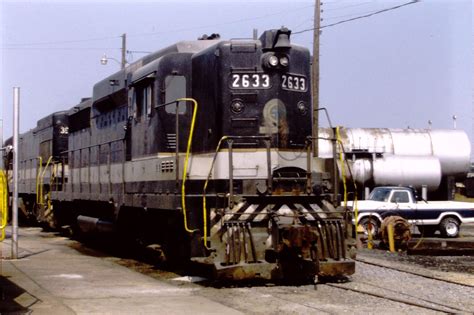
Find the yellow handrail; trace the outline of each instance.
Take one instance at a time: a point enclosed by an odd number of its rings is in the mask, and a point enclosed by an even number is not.
[[[187,169],[189,157],[193,136],[194,127],[195,123],[196,115],[198,108],[198,104],[196,100],[192,98],[181,98],[176,100],[177,102],[182,101],[189,101],[193,103],[193,112],[191,124],[189,133],[187,146],[185,159],[183,169],[181,193],[182,193],[181,199],[183,215],[184,219],[184,228],[188,233],[192,233],[197,230],[192,230],[188,228],[187,221],[186,209],[185,190],[185,184],[187,176]],[[203,220],[206,220],[205,216]]]
[[[52,207],[52,201],[51,196],[54,183],[56,176],[56,172],[57,164],[54,163],[54,160],[51,164],[51,172],[50,181],[50,185],[48,193],[48,200],[47,209],[51,209]]]
[[[0,241],[3,241],[5,238],[5,229],[7,225],[8,219],[8,203],[7,180],[6,175],[4,170],[0,170],[0,225]]]
[[[223,141],[227,140],[228,136],[223,136],[219,141],[217,146],[213,160],[212,160],[210,169],[206,180],[203,189],[203,221],[204,229],[203,227],[204,233],[204,244],[207,249],[210,249],[207,245],[207,216],[206,195],[206,191],[208,184],[209,181],[212,175],[212,171],[217,157],[217,153],[219,152],[221,145]]]
[[[40,194],[40,178],[42,170],[42,157],[40,156],[38,156],[39,164],[37,171],[36,182],[36,204],[39,204],[40,200],[39,198]]]
[[[45,167],[44,168],[43,170],[42,165],[42,158],[43,157],[39,156],[40,166],[38,171],[36,187],[37,197],[36,195],[37,204],[39,205],[43,205],[44,203],[43,188],[43,181],[47,168],[48,170],[49,165],[51,162],[53,157],[51,156],[49,157]]]
[[[339,126],[337,126],[336,129],[336,135],[338,144],[341,146],[341,149],[339,153],[339,157],[341,165],[341,173],[344,191],[344,207],[347,207],[347,188],[345,174],[345,167],[344,163],[342,146],[342,142],[340,138]]]
[[[339,157],[341,165],[341,172],[344,190],[344,208],[347,208],[347,187],[345,177],[345,168],[343,156],[344,150],[343,143],[340,137],[340,128],[338,125],[336,128],[336,139],[341,149],[339,155]],[[354,200],[353,205],[354,213],[355,225],[357,231],[358,221],[358,205],[357,186],[354,178],[352,175],[352,180],[354,187],[355,194],[354,195]],[[348,168],[350,168],[350,164],[347,164]],[[353,174],[352,172],[351,175]]]

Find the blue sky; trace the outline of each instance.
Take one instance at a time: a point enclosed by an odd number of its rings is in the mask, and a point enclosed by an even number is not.
[[[236,38],[251,37],[253,28],[257,28],[259,32],[284,25],[295,31],[311,28],[315,1],[103,1],[16,1],[2,0],[0,6],[0,35],[1,57],[0,61],[1,109],[6,135],[11,135],[12,107],[12,86],[21,86],[21,132],[34,127],[37,120],[55,111],[68,109],[78,103],[81,98],[91,96],[93,84],[119,69],[119,65],[112,61],[106,66],[99,64],[102,53],[120,60],[121,33],[127,33],[129,51],[154,51],[183,39],[195,39],[205,33],[220,33],[223,38]],[[426,128],[430,119],[434,128],[453,128],[452,116],[457,115],[457,128],[464,129],[473,139],[473,6],[471,0],[426,0],[388,12],[323,29],[321,36],[320,104],[329,109],[333,123],[349,127]],[[342,0],[323,1],[322,26],[405,3],[410,1]],[[292,35],[292,41],[312,49],[312,31]],[[140,58],[144,54],[134,53],[127,56],[130,61]]]

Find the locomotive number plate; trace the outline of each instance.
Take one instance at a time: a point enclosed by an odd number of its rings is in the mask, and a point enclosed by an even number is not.
[[[267,74],[261,74],[253,73],[255,74],[233,73],[231,79],[231,88],[236,89],[267,89],[271,87],[270,76]]]
[[[285,74],[283,76],[282,74],[281,87],[283,89],[292,91],[305,92],[307,89],[307,82],[306,77],[302,76]]]

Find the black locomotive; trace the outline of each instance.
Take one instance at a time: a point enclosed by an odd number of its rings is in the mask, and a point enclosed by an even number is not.
[[[310,57],[309,50],[290,43],[291,30],[284,29],[264,31],[259,40],[221,40],[217,38],[179,42],[143,58],[94,85],[92,99],[86,99],[66,112],[55,113],[39,121],[36,128],[22,135],[20,139],[20,211],[52,227],[72,225],[84,232],[112,232],[145,245],[158,244],[167,260],[189,260],[210,267],[215,277],[222,279],[270,278],[275,279],[309,279],[315,276],[332,276],[349,275],[354,272],[354,261],[348,257],[348,217],[336,210],[337,196],[331,195],[330,173],[325,172],[324,166],[333,164],[334,160],[325,161],[313,157]]]

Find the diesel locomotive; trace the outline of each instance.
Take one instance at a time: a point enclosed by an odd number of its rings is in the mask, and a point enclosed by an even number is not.
[[[313,279],[318,276],[343,276],[355,273],[349,213],[336,207],[341,197],[333,192],[335,173],[335,158],[320,159],[313,155],[316,140],[312,136],[312,112],[309,50],[290,42],[291,30],[282,29],[264,31],[259,39],[221,40],[217,35],[194,41],[182,41],[144,57],[94,85],[92,98],[84,99],[70,110],[54,113],[40,120],[37,127],[19,137],[20,211],[52,227],[72,226],[84,233],[112,232],[120,239],[127,238],[145,246],[157,245],[167,260],[188,261],[207,267],[216,279]]]

